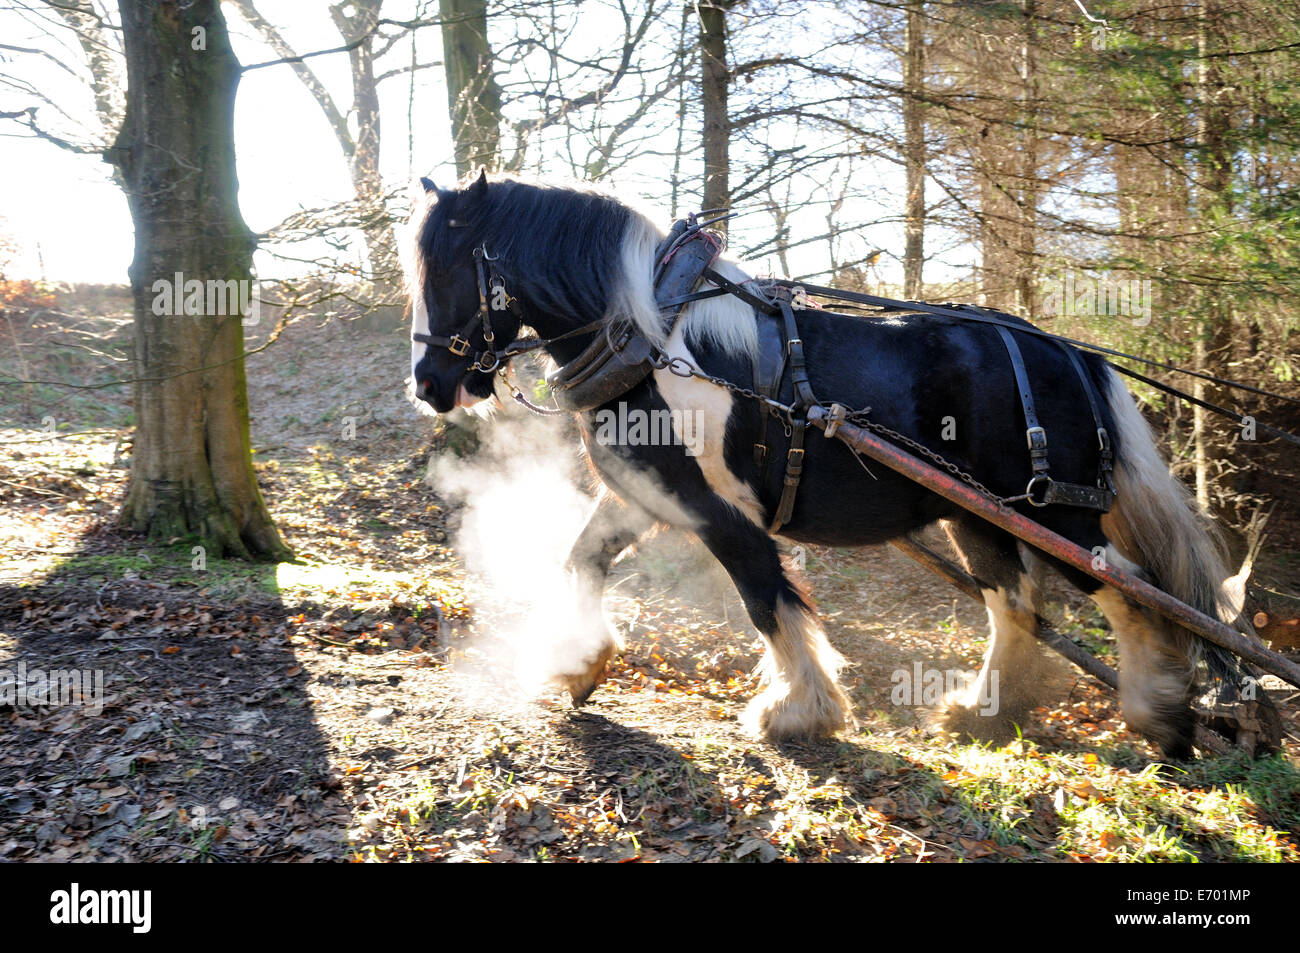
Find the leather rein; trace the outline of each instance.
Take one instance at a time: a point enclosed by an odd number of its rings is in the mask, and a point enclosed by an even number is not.
[[[458,358],[468,355],[476,329],[485,342],[469,369],[487,373],[497,371],[518,402],[537,414],[554,415],[587,411],[625,394],[656,369],[667,369],[681,376],[699,376],[761,403],[761,430],[753,453],[762,479],[767,467],[767,421],[777,415],[790,439],[781,496],[770,531],[775,533],[791,518],[802,471],[809,409],[822,405],[811,390],[795,310],[822,307],[808,300],[808,295],[866,306],[875,314],[918,312],[995,326],[1012,366],[1026,426],[1031,477],[1024,493],[1002,502],[1024,501],[1039,507],[1055,503],[1107,512],[1114,497],[1112,444],[1100,412],[1101,397],[1073,347],[1081,347],[1198,377],[1263,395],[1299,403],[1292,398],[1051,333],[970,305],[902,301],[781,279],[735,283],[712,268],[723,248],[721,236],[707,228],[730,215],[700,222],[700,218],[723,210],[711,210],[677,221],[655,253],[654,294],[666,327],[671,328],[687,304],[726,294],[741,298],[760,314],[777,320],[775,329],[759,317],[760,354],[754,365],[753,390],[711,377],[678,358],[671,359],[647,340],[627,318],[602,318],[551,338],[529,337],[497,349],[491,323],[491,311],[507,310],[522,318],[518,300],[510,295],[485,242],[474,249],[479,306],[458,332],[449,336],[414,333],[411,340],[446,349]],[[1039,422],[1016,334],[1026,334],[1060,344],[1083,388],[1097,431],[1099,464],[1096,486],[1067,483],[1049,476],[1046,432]],[[595,335],[583,353],[546,377],[558,408],[542,408],[530,402],[508,376],[510,361],[516,356],[582,335]],[[1244,416],[1111,363],[1115,370],[1244,424]],[[789,406],[776,399],[780,385],[789,376],[795,401]],[[1300,445],[1300,437],[1256,421],[1257,428]],[[715,287],[698,290],[706,280]]]

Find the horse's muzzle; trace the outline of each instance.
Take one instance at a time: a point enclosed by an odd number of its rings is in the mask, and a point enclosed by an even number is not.
[[[444,414],[452,410],[455,405],[455,395],[440,395],[434,381],[428,378],[417,377],[414,384],[413,391],[415,398],[428,404],[439,414]]]
[[[464,381],[460,381],[452,394],[441,397],[433,380],[426,378],[416,378],[413,391],[416,398],[429,404],[440,414],[448,412],[457,407],[471,407],[486,398],[470,392]]]

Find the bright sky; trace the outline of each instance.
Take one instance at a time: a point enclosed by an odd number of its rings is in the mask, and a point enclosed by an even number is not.
[[[0,125],[0,230],[17,239],[21,252],[11,276],[124,284],[132,252],[132,228],[125,199],[109,177],[109,167],[95,156],[76,156],[45,142],[12,137],[13,123]],[[236,140],[243,216],[254,231],[264,230],[299,209],[325,206],[351,197],[351,188],[344,160],[320,109],[288,66],[276,66],[244,74],[236,107]],[[417,73],[412,161],[408,145],[408,76],[392,78],[381,85],[382,167],[386,184],[407,183],[413,175],[430,174],[441,184],[455,181],[441,68]],[[93,124],[93,105],[87,87],[53,64],[28,54],[4,54],[3,71],[19,75],[51,97],[68,114],[65,120],[46,105],[38,114],[43,124],[69,137],[77,135],[77,122]],[[324,2],[261,0],[258,7],[300,53],[341,45]],[[619,171],[611,181],[622,195],[635,196],[642,206],[660,210],[663,226],[669,225],[668,159],[656,156]],[[43,34],[11,11],[1,11],[0,32],[9,43],[51,50],[82,74],[86,72],[68,31],[57,27]],[[853,213],[859,221],[897,215],[903,189],[896,164],[863,162],[854,173],[879,195],[878,207]],[[891,224],[841,236],[839,256],[849,260],[877,247],[901,250],[900,227]],[[308,61],[346,113],[352,98],[347,54],[335,54]],[[225,8],[237,56],[246,64],[276,58],[230,6]],[[771,233],[772,219],[762,212],[738,220],[733,226],[737,248]],[[790,270],[797,274],[827,268],[825,241],[792,252]],[[826,231],[824,206],[813,206],[791,220],[794,240]],[[441,36],[435,26],[414,33],[420,60],[441,59]],[[601,16],[588,2],[577,39],[613,35],[595,28]],[[404,40],[377,66],[379,71],[410,63],[411,45]],[[549,168],[567,167],[554,142],[539,146],[538,153]],[[409,3],[388,0],[383,15],[397,19],[413,16]],[[286,274],[289,267],[259,256],[260,275]],[[20,108],[28,103],[0,86],[0,109]],[[816,199],[817,182],[797,185],[793,200]],[[760,273],[776,273],[780,269],[774,257],[754,262]],[[898,280],[887,263],[880,277]],[[360,260],[360,245],[351,252],[351,260]]]

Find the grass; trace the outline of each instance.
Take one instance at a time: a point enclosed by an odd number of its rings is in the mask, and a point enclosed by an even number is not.
[[[891,739],[909,761],[925,768],[960,805],[965,819],[995,845],[1020,849],[1036,859],[1089,859],[1122,862],[1195,862],[1206,861],[1271,862],[1300,860],[1293,832],[1300,807],[1300,771],[1279,757],[1252,761],[1242,758],[1203,760],[1183,769],[1153,763],[1134,771],[1131,751],[1085,752],[1040,751],[1032,742],[1019,740],[1001,748],[972,745],[935,746]]]
[[[178,588],[195,588],[217,601],[254,593],[275,596],[289,602],[344,600],[359,606],[364,602],[421,601],[453,608],[463,603],[464,594],[444,581],[413,572],[390,571],[340,563],[250,563],[242,560],[204,559],[202,568],[196,568],[191,543],[184,541],[168,546],[148,546],[131,553],[81,554],[65,557],[54,555],[29,568],[31,586],[47,582],[57,586],[100,585],[121,578],[144,579]]]

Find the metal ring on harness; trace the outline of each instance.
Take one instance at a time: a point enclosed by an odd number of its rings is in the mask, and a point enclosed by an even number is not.
[[[1044,473],[1034,474],[1027,483],[1023,499],[1032,506],[1041,508],[1049,505],[1047,498],[1055,481],[1048,475]],[[1035,484],[1040,482],[1045,483],[1041,501],[1033,496]]]

